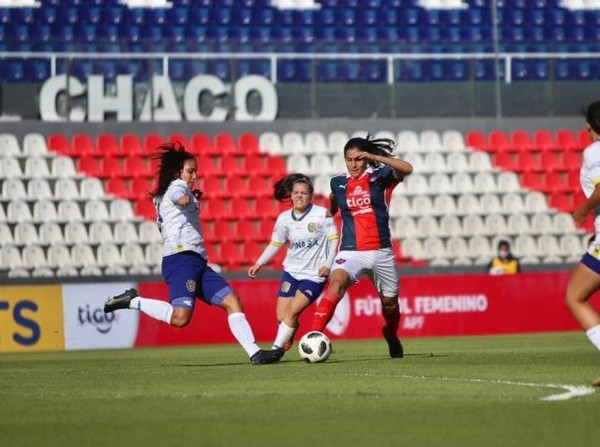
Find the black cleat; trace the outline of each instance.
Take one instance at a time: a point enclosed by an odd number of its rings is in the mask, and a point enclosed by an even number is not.
[[[382,333],[388,345],[390,357],[393,358],[403,358],[403,347],[400,341],[396,335],[391,333],[385,325],[382,329]]]
[[[253,355],[250,359],[251,363],[254,365],[271,364],[275,363],[280,360],[281,356],[279,354],[279,350],[263,350],[261,349]]]
[[[136,297],[139,296],[138,291],[134,288],[127,290],[121,294],[108,299],[104,306],[104,312],[109,313],[119,309],[125,309],[129,308],[131,300]]]
[[[285,348],[275,348],[277,349],[273,349],[274,357],[276,362],[278,362],[284,355],[286,351]]]

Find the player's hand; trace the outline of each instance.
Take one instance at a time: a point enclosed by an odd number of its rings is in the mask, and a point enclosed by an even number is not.
[[[577,224],[584,224],[586,221],[587,213],[583,207],[576,210],[572,213],[572,216],[574,220]]]
[[[190,196],[186,194],[179,199],[177,201],[178,204],[183,207],[187,206],[190,202]]]
[[[319,269],[318,274],[319,277],[328,277],[330,273],[330,268],[324,266]]]
[[[257,264],[255,264],[248,269],[248,276],[252,279],[254,279],[256,275],[261,268],[261,265]]]

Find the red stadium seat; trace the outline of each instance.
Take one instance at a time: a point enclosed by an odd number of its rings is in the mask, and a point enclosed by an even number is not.
[[[275,218],[280,214],[279,208],[279,204],[275,199],[268,197],[257,197],[255,207],[257,213],[261,215],[264,218]]]
[[[252,197],[268,197],[272,196],[273,192],[273,183],[270,177],[252,176],[249,180],[248,188],[252,193]]]
[[[146,134],[143,138],[143,150],[145,154],[151,154],[157,151],[157,149],[160,145],[164,144],[165,141],[161,135],[157,133]]]
[[[114,157],[107,156],[100,159],[100,172],[97,176],[103,178],[108,178],[116,176],[123,176],[123,172],[122,168],[121,163],[118,159]]]
[[[126,177],[147,177],[151,175],[151,174],[144,161],[145,160],[138,156],[130,156],[126,158],[125,157],[124,166],[122,171],[122,175]]]
[[[234,239],[237,241],[242,242],[261,240],[258,233],[258,222],[251,220],[247,220],[238,220],[236,223],[236,227]]]
[[[71,155],[76,157],[90,154],[98,157],[99,156],[103,155],[102,153],[97,151],[93,141],[90,135],[82,133],[77,133],[72,136],[71,141]]]
[[[62,134],[51,134],[48,138],[48,149],[53,152],[63,155],[68,156],[74,156],[71,150],[71,146],[66,136]]]
[[[563,158],[563,162],[562,164],[566,170],[579,170],[581,167],[581,155],[577,152],[572,151],[570,152],[564,152],[562,156]]]
[[[564,170],[562,164],[554,152],[547,151],[540,154],[540,168],[544,171],[551,171]]]
[[[516,153],[516,171],[521,172],[535,171],[540,169],[539,163],[535,155],[531,152],[525,151]]]
[[[133,155],[140,155],[144,152],[141,140],[137,134],[130,133],[126,133],[121,136],[119,140],[118,151],[112,155],[122,157]]]
[[[477,131],[468,131],[465,138],[465,143],[467,147],[472,147],[478,150],[488,151],[489,147],[485,136],[483,132]]]
[[[192,136],[190,142],[190,146],[189,151],[195,155],[204,155],[213,153],[213,145],[211,139],[207,134],[201,133],[197,133]]]
[[[91,155],[85,155],[87,156],[82,156],[78,158],[76,164],[77,170],[86,174],[90,176],[99,176],[101,172],[99,164],[95,157]]]
[[[130,194],[128,188],[124,179],[119,177],[112,177],[107,180],[105,184],[105,188],[106,192],[114,195],[120,198],[130,198]]]
[[[572,212],[573,210],[573,202],[571,194],[563,192],[555,192],[550,194],[548,202],[549,206],[556,208],[561,211]]]
[[[565,192],[571,190],[564,175],[557,172],[550,172],[545,175],[545,192]]]
[[[104,155],[109,155],[116,156],[119,152],[119,146],[116,138],[113,134],[105,133],[101,133],[96,138],[96,142],[95,147],[98,152]]]
[[[210,199],[212,198],[216,198],[231,197],[230,192],[224,187],[224,183],[222,179],[218,177],[214,176],[207,176],[202,179],[202,184],[200,188],[206,198]]]
[[[232,197],[238,199],[252,197],[254,197],[254,193],[249,186],[247,177],[237,176],[226,177],[225,185],[225,189],[231,198]]]
[[[566,129],[561,129],[556,132],[556,139],[558,150],[566,151],[575,150],[577,149],[578,145],[573,134],[570,130]]]
[[[266,157],[258,154],[249,155],[242,157],[242,167],[249,175],[254,176],[266,176],[270,175],[266,162]]]
[[[533,146],[533,150],[542,151],[552,151],[557,149],[556,144],[550,131],[543,129],[534,131],[532,144]]]
[[[533,145],[528,133],[523,130],[514,130],[510,135],[510,145],[514,150],[521,151],[530,151],[533,149]]]
[[[156,220],[156,212],[153,202],[147,198],[142,199],[138,200],[134,203],[134,211],[136,215],[141,216],[147,219],[152,220]]]
[[[545,189],[545,183],[542,178],[541,175],[534,171],[529,171],[522,174],[521,179],[521,183],[523,187],[528,188],[532,190],[541,191]]]
[[[147,178],[145,177],[138,177],[131,180],[130,190],[131,198],[136,200],[141,199],[149,199],[148,195],[152,189]]]
[[[247,155],[254,154],[259,154],[259,142],[258,138],[255,134],[249,133],[243,133],[238,137],[238,141],[237,146],[240,152]]]
[[[243,245],[243,257],[245,261],[246,261],[248,265],[254,265],[264,251],[264,244],[257,241],[246,241]],[[270,262],[266,265],[269,266]]]
[[[498,152],[493,154],[492,159],[493,164],[496,166],[506,170],[513,170],[517,167],[514,155],[508,152]]]
[[[227,176],[247,176],[250,174],[245,170],[244,170],[238,158],[233,155],[229,154],[221,157],[220,164],[220,169],[223,174]]]
[[[488,134],[489,148],[490,151],[498,151],[498,152],[515,150],[511,144],[506,133],[503,131],[497,130],[493,130]]]
[[[267,163],[267,170],[271,177],[278,179],[286,175],[287,173],[287,168],[286,161],[283,157],[277,156],[269,156],[266,161]]]
[[[232,134],[226,132],[216,133],[213,139],[214,144],[214,148],[218,151],[223,154],[234,154],[239,152],[234,138]]]
[[[228,206],[226,201],[222,199],[218,198],[212,198],[208,200],[203,200],[201,203],[201,220],[222,220],[230,215]]]
[[[242,245],[235,242],[229,241],[221,244],[221,256],[222,260],[221,265],[223,265],[229,270],[236,270],[243,266],[245,266],[244,255],[242,251]]]

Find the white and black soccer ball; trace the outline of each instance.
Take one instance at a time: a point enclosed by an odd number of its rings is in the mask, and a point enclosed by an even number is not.
[[[301,339],[299,343],[299,356],[309,363],[318,363],[326,361],[330,356],[332,349],[331,341],[324,333],[316,331],[312,331],[305,334]]]

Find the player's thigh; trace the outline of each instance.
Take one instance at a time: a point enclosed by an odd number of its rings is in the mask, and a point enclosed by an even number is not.
[[[575,267],[572,273],[567,286],[567,302],[582,302],[587,301],[594,292],[600,289],[600,274],[583,263],[578,263]]]
[[[393,253],[391,250],[384,249],[377,252],[371,275],[375,286],[381,296],[390,298],[398,296],[399,290],[399,277]]]

